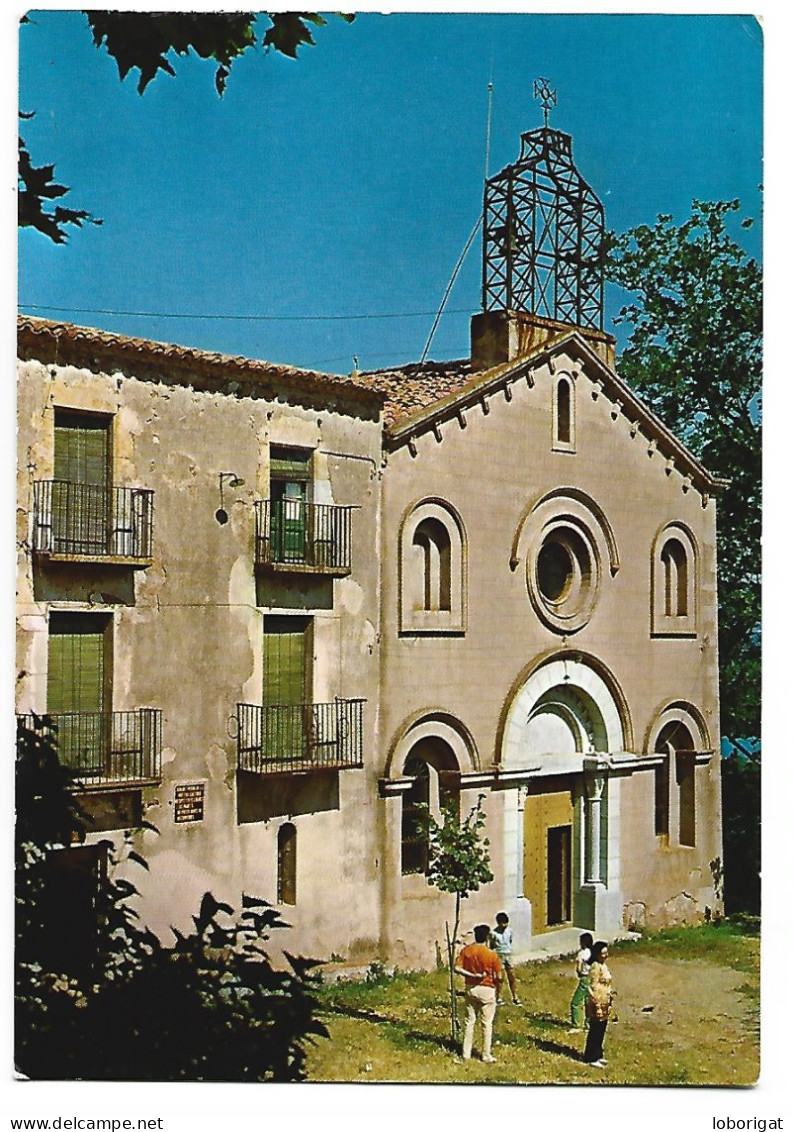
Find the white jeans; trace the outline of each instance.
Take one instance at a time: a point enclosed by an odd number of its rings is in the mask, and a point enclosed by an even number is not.
[[[494,987],[482,986],[475,986],[466,988],[467,1013],[463,1041],[463,1059],[470,1059],[472,1051],[474,1030],[477,1017],[481,1018],[483,1033],[483,1043],[482,1056],[486,1058],[491,1056],[491,1050],[493,1023],[496,1011],[496,992]]]

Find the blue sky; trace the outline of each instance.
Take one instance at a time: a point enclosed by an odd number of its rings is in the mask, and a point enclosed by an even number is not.
[[[88,208],[104,225],[73,232],[67,247],[57,247],[33,230],[22,231],[19,254],[19,299],[21,310],[107,329],[322,369],[346,371],[356,353],[365,368],[418,359],[456,261],[481,210],[489,79],[494,81],[490,173],[517,158],[520,132],[542,124],[542,111],[531,95],[534,77],[547,76],[559,93],[551,124],[572,134],[578,168],[604,202],[608,227],[621,230],[666,212],[685,218],[692,200],[740,197],[756,216],[761,179],[762,31],[751,16],[397,14],[361,13],[351,26],[332,16],[296,61],[256,51],[235,63],[223,100],[214,92],[212,64],[195,58],[177,61],[177,79],[161,74],[140,97],[135,74],[120,83],[114,61],[93,46],[81,12],[34,10],[20,33],[20,108],[37,114],[23,129],[35,161],[56,163],[56,179],[72,188],[64,204]],[[481,242],[477,239],[465,262],[429,354],[440,359],[467,355],[469,318],[480,306]],[[756,254],[760,235],[755,228],[746,238]],[[607,302],[607,328],[620,296]],[[151,312],[146,318],[98,311]]]

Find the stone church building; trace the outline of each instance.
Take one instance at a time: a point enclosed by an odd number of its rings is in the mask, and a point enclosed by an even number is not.
[[[469,359],[334,376],[23,316],[19,320],[17,711],[51,715],[58,727],[60,759],[75,769],[93,826],[86,845],[54,856],[66,894],[73,892],[75,942],[110,841],[140,891],[141,918],[167,939],[169,926],[187,927],[205,890],[238,907],[244,892],[271,900],[291,925],[285,949],[327,960],[432,966],[454,901],[429,885],[422,804],[468,812],[481,796],[494,880],[464,902],[464,929],[507,911],[520,953],[567,948],[581,929],[611,939],[624,929],[698,919],[718,907],[721,847],[716,574],[716,481],[614,371],[614,340],[603,330],[602,207],[573,164],[571,138],[546,126],[523,134],[519,159],[485,184],[482,311],[472,317]],[[125,859],[125,831],[150,866],[147,874]]]

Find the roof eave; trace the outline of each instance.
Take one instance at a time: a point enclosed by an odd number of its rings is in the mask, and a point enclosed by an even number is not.
[[[200,375],[208,380],[232,383],[247,380],[265,389],[274,385],[308,393],[315,397],[330,393],[341,401],[352,402],[381,410],[386,398],[383,394],[342,375],[335,375],[257,360],[117,334],[75,324],[58,322],[22,315],[17,320],[17,343],[33,353],[45,341],[51,346],[63,347],[63,360],[95,363],[114,359],[134,370],[134,362],[146,365],[167,365],[174,370]]]
[[[550,357],[573,345],[591,368],[595,368],[603,382],[604,389],[609,385],[615,391],[622,411],[628,409],[657,441],[667,448],[703,491],[716,492],[729,486],[730,481],[711,474],[650,408],[642,402],[623,379],[596,353],[575,329],[561,334],[545,343],[535,353],[478,373],[459,391],[427,407],[417,410],[385,429],[386,448],[395,449],[406,443],[418,432],[484,398],[502,387],[525,377],[532,383],[532,372],[548,362]]]

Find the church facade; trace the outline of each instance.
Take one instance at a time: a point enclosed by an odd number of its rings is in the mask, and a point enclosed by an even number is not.
[[[100,877],[107,842],[139,890],[141,917],[160,934],[187,924],[205,890],[238,907],[244,893],[271,900],[292,926],[285,949],[339,962],[433,966],[453,900],[428,884],[424,809],[465,814],[481,799],[494,880],[464,902],[465,926],[508,912],[521,953],[566,948],[582,929],[606,937],[647,925],[696,920],[719,909],[721,856],[715,503],[720,484],[638,399],[614,369],[614,340],[602,329],[602,208],[573,165],[569,137],[546,127],[523,135],[520,159],[486,184],[483,311],[472,319],[470,358],[336,377],[25,317],[19,322],[18,712],[51,716],[58,728],[60,758],[74,768],[92,825],[74,870]],[[124,856],[127,844],[147,857],[146,875]]]

